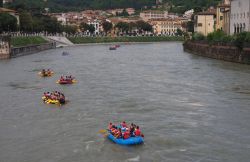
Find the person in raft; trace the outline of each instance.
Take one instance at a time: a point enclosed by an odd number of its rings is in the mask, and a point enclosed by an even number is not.
[[[124,121],[118,126],[117,126],[113,124],[110,122],[108,126],[108,130],[114,137],[119,138],[127,139],[131,137],[141,136],[144,137],[144,136],[141,132],[140,128],[133,123],[131,123],[130,127],[127,127],[127,125],[125,121]]]

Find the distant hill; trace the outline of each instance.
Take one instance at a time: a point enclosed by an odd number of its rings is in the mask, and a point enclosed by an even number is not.
[[[125,8],[132,7],[138,9],[142,8],[144,6],[150,6],[155,5],[155,0],[47,0],[47,3],[46,0],[15,0],[13,4],[11,4],[12,9],[13,8],[20,8],[20,5],[23,9],[23,7],[28,8],[40,8],[47,7],[51,9],[49,10],[53,12],[62,11],[71,11],[89,9],[104,9],[121,8]]]
[[[223,0],[163,0],[163,2],[167,3],[171,6],[170,9],[171,12],[182,13],[183,13],[188,10],[193,9],[200,10],[205,9],[211,6],[215,6],[220,2]]]
[[[155,5],[156,1],[157,0],[14,0],[13,4],[9,7],[17,9],[19,8],[34,9],[41,8],[39,9],[46,8],[50,8],[51,13],[52,12],[69,11],[74,11],[88,9],[104,9],[121,8],[125,8],[132,7],[138,9],[142,8],[144,6],[150,6],[148,7]],[[196,7],[202,7],[204,8],[213,5],[217,4],[217,3],[222,0],[163,0],[163,3],[167,3],[171,5],[171,10],[174,12],[182,13],[186,10]]]

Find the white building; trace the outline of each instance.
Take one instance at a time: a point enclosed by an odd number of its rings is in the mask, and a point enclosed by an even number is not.
[[[241,33],[239,32],[248,31],[249,33],[250,29],[250,0],[231,0],[231,8],[230,25],[230,34]]]
[[[67,23],[65,14],[60,14],[62,15],[58,15],[56,16],[58,23],[59,21],[62,25],[66,25]]]
[[[3,4],[10,3],[14,2],[12,1],[14,0],[3,0]]]
[[[183,17],[187,18],[191,18],[194,13],[194,9],[190,9],[192,10],[185,11],[185,14],[184,12]]]

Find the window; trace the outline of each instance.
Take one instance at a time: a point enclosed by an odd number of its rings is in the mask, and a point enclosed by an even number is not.
[[[220,20],[222,21],[223,20],[223,16],[220,16]]]
[[[198,27],[202,27],[202,23],[198,23]]]

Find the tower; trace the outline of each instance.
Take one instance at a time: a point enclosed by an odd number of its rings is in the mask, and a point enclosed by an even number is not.
[[[230,0],[224,0],[224,4],[230,5],[228,4],[230,4]]]
[[[156,5],[158,5],[162,3],[162,0],[156,0]]]

